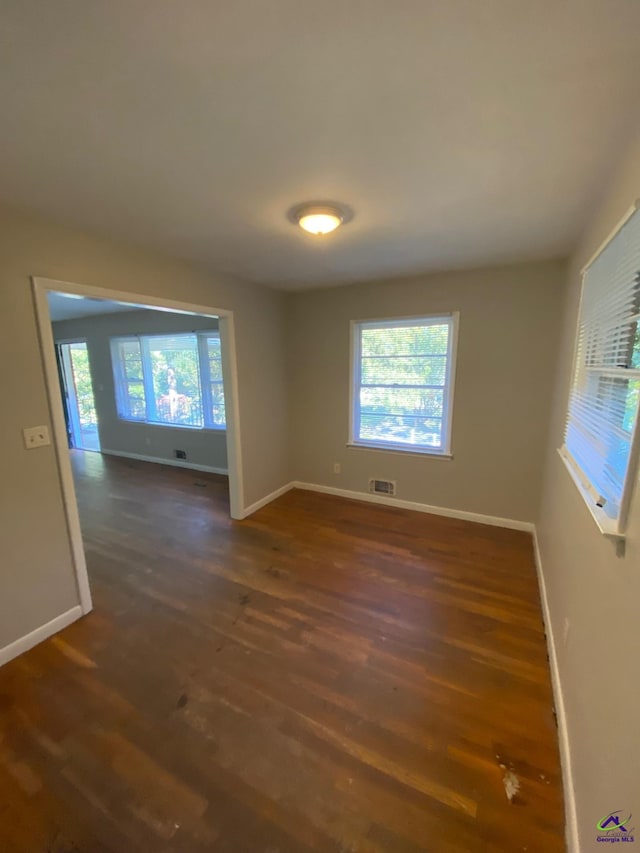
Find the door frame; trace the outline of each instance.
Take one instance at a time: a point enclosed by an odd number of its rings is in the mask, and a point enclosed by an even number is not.
[[[77,441],[82,439],[82,430],[80,419],[75,378],[73,367],[73,360],[70,352],[63,350],[63,347],[69,347],[74,344],[83,344],[87,347],[87,338],[68,339],[54,340],[62,363],[62,381],[64,385],[63,390],[67,404],[71,437],[74,443],[74,448],[85,450]],[[95,407],[95,396],[93,390],[93,377],[91,376],[92,395],[94,399],[94,409]]]
[[[178,313],[203,315],[218,319],[221,343],[223,379],[226,417],[226,435],[231,519],[244,518],[244,502],[235,331],[233,311],[157,297],[68,282],[32,275],[31,281],[52,429],[53,442],[59,474],[68,532],[81,609],[84,615],[92,610],[92,601],[67,437],[67,431],[60,388],[54,340],[47,294],[51,292],[59,292],[83,297],[128,303],[137,308],[166,309]]]

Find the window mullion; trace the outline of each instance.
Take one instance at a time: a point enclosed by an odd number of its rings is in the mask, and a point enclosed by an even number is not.
[[[201,393],[203,412],[203,424],[205,428],[212,428],[215,426],[213,422],[213,403],[211,391],[211,379],[207,333],[199,333],[197,336],[198,352],[198,357],[200,369],[200,375]]]
[[[153,383],[153,371],[148,338],[145,336],[136,336],[140,346],[144,391],[145,389],[145,409],[147,422],[155,422],[157,419],[157,411],[154,386]]]
[[[111,340],[111,354],[112,362],[115,366],[114,376],[115,380],[114,384],[115,386],[116,408],[119,417],[123,417],[125,412],[124,397],[125,388],[129,387],[125,384],[126,374],[124,362],[124,356],[120,342]]]

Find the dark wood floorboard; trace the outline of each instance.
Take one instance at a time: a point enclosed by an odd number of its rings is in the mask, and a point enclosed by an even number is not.
[[[524,851],[546,853],[564,850],[562,790],[549,674],[531,541],[529,534],[294,490],[240,523],[229,519],[227,482],[223,477],[76,451],[72,454],[95,611],[0,670],[0,852],[5,853],[130,853],[305,853],[311,851],[374,853],[470,853],[474,851]],[[502,780],[512,771],[521,788],[510,804]]]

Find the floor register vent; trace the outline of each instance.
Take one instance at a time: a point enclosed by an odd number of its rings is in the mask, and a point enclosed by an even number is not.
[[[373,479],[369,479],[369,492],[373,494],[377,494],[389,496],[395,496],[396,492],[396,481]]]

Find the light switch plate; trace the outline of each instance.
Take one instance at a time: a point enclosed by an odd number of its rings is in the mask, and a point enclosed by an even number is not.
[[[27,449],[33,449],[37,447],[49,445],[50,441],[48,427],[44,425],[30,428],[25,428],[23,431],[24,442]]]

